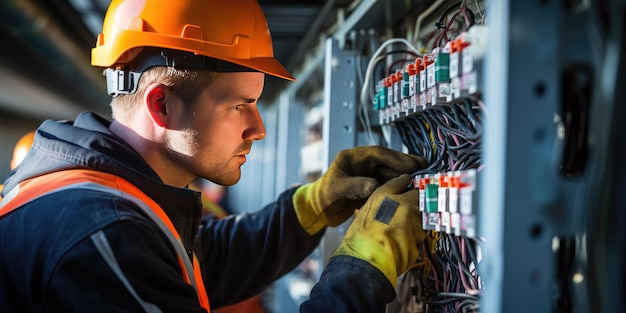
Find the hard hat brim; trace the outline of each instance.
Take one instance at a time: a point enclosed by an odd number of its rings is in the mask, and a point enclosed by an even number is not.
[[[290,74],[288,70],[283,67],[275,58],[271,57],[266,57],[266,58],[240,59],[234,59],[222,58],[223,60],[239,65],[273,76],[283,79],[291,81],[296,81],[296,79]]]

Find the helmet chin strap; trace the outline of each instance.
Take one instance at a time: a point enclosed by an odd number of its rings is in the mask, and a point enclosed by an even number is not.
[[[130,64],[126,66],[118,68],[106,68],[102,74],[106,77],[107,91],[109,95],[114,97],[121,94],[132,94],[136,92],[141,74],[146,70],[155,66],[167,66],[182,70],[203,70],[217,72],[257,72],[257,70],[246,67],[225,61],[196,54],[190,52],[156,48],[145,48]]]

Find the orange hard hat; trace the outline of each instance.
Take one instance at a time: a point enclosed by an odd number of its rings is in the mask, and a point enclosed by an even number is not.
[[[13,152],[13,156],[10,164],[11,170],[15,169],[22,161],[31,147],[34,140],[35,131],[31,131],[20,138],[16,144]]]
[[[92,65],[105,68],[121,68],[133,62],[143,49],[149,47],[171,51],[182,51],[191,56],[202,56],[240,66],[249,70],[259,71],[270,75],[289,80],[295,80],[287,70],[274,58],[272,41],[267,22],[257,0],[231,0],[227,1],[217,0],[112,0],[104,19],[103,29],[97,38],[96,47],[92,49]],[[150,66],[144,64],[140,71]],[[190,58],[186,56],[178,60]],[[176,66],[168,63],[164,65]]]

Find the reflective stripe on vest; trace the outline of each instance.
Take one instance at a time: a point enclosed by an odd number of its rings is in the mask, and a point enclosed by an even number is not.
[[[131,201],[156,223],[166,236],[176,251],[185,282],[193,286],[196,290],[201,306],[210,312],[209,302],[202,279],[199,263],[195,255],[193,257],[193,266],[188,256],[178,233],[169,218],[158,204],[129,182],[115,175],[92,170],[80,169],[73,169],[48,174],[24,181],[10,191],[0,202],[0,217],[5,215],[19,208],[25,204],[37,198],[56,192],[69,189],[83,189],[103,191]]]

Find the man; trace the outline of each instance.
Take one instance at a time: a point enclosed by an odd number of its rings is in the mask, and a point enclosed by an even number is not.
[[[257,107],[266,74],[292,80],[291,76],[273,57],[271,39],[263,13],[255,0],[207,1],[112,1],[92,55],[92,64],[104,68],[111,96],[112,122],[89,112],[79,115],[74,122],[45,121],[37,130],[33,147],[16,172],[6,181],[0,219],[0,312],[204,312],[240,301],[254,295],[292,269],[318,245],[326,227],[339,225],[361,209],[301,311],[310,312],[380,312],[393,297],[396,280],[417,258],[417,245],[423,237],[417,206],[417,190],[407,190],[411,173],[424,165],[422,159],[380,147],[363,147],[342,151],[319,181],[284,191],[275,202],[254,213],[201,221],[200,194],[185,187],[198,176],[226,186],[236,183],[253,141],[265,138],[265,129]]]

